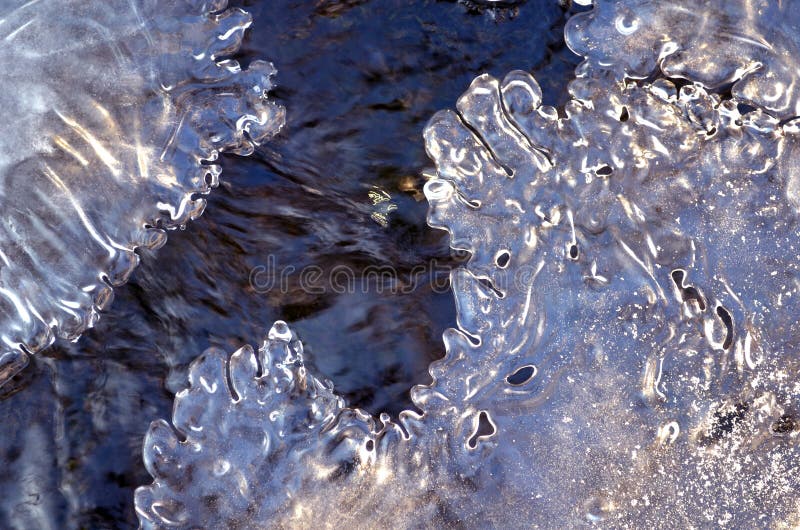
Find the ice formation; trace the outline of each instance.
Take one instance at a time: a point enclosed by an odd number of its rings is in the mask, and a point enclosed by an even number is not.
[[[640,527],[655,525],[793,528],[800,524],[800,361],[797,357],[800,305],[799,148],[795,95],[798,12],[786,3],[720,2],[707,3],[601,2],[569,23],[566,42],[586,57],[569,89],[572,99],[562,111],[542,105],[539,85],[527,72],[512,72],[501,81],[486,75],[478,76],[452,111],[439,112],[426,127],[425,142],[438,174],[424,189],[430,204],[429,225],[449,230],[453,247],[470,251],[471,261],[452,275],[459,327],[444,334],[446,357],[430,366],[433,384],[413,388],[411,397],[423,414],[403,413],[395,422],[346,408],[329,385],[304,371],[301,348],[284,322],[276,323],[258,354],[246,347],[229,358],[221,352],[208,352],[191,367],[190,388],[177,396],[173,420],[177,433],[164,421],[155,422],[145,442],[145,461],[155,483],[137,490],[136,505],[143,528],[356,526],[571,527],[577,526]]]
[[[0,207],[4,213],[0,229],[0,385],[27,363],[27,355],[49,345],[57,336],[73,340],[96,321],[99,311],[111,301],[113,287],[124,283],[137,264],[136,247],[156,248],[165,241],[165,229],[177,227],[200,215],[206,203],[201,196],[217,183],[221,167],[214,163],[221,151],[246,154],[283,124],[283,110],[266,100],[274,68],[266,62],[255,62],[243,71],[236,61],[224,59],[238,50],[244,32],[252,19],[241,9],[227,9],[227,0],[106,0],[98,1],[60,0],[0,1],[0,56],[3,65],[0,98],[7,126],[0,138]]]

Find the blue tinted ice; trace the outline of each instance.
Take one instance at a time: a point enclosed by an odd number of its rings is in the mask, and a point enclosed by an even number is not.
[[[438,173],[426,186],[430,225],[450,231],[452,247],[470,251],[471,261],[451,275],[460,328],[445,332],[446,357],[430,366],[433,384],[412,389],[412,400],[424,414],[405,413],[394,422],[345,408],[330,388],[304,371],[300,348],[283,322],[274,326],[258,357],[246,349],[230,358],[211,351],[191,368],[191,388],[177,398],[173,423],[155,422],[146,440],[144,454],[155,484],[137,490],[137,507],[144,528],[341,526],[366,527],[573,527],[590,524],[611,528],[661,526],[793,527],[800,524],[800,364],[796,352],[800,337],[799,134],[793,111],[763,99],[776,93],[791,99],[797,70],[779,69],[793,61],[795,12],[761,8],[759,3],[716,3],[675,11],[658,3],[628,2],[629,17],[648,21],[639,40],[626,40],[632,22],[609,16],[621,5],[602,3],[569,25],[567,41],[588,56],[570,87],[571,101],[561,110],[542,105],[540,86],[527,72],[512,72],[500,80],[481,74],[455,106],[434,116],[425,130],[426,146]],[[662,70],[646,51],[665,40],[692,47],[698,69]],[[739,20],[744,36],[769,26],[770,54],[730,37],[728,26]],[[763,66],[740,73],[737,87],[758,87],[754,92],[728,91],[732,78],[717,68],[734,60]],[[793,77],[788,83],[762,74],[774,70]]]
[[[34,0],[27,2],[0,0],[0,58],[4,67],[0,83],[0,106],[6,119],[0,142],[0,210],[0,341],[0,385],[27,362],[25,352],[37,352],[58,337],[73,339],[97,320],[98,312],[111,301],[112,287],[124,283],[138,262],[135,247],[155,248],[163,243],[166,229],[178,227],[201,214],[205,203],[203,197],[217,182],[220,169],[214,162],[222,151],[246,154],[283,124],[283,111],[265,99],[275,69],[266,62],[255,62],[243,71],[235,61],[224,59],[238,49],[251,17],[242,10],[226,8],[227,0],[200,1],[184,0],[112,0],[94,1]]]
[[[610,526],[654,524],[724,524],[748,527],[790,521],[797,517],[798,459],[797,433],[798,363],[792,351],[797,340],[798,234],[793,178],[797,170],[797,130],[792,124],[782,125],[759,110],[742,116],[733,102],[692,84],[678,90],[664,79],[645,85],[607,83],[603,71],[583,70],[572,86],[565,120],[540,104],[536,82],[527,74],[513,71],[502,81],[480,76],[458,103],[458,111],[435,116],[426,133],[429,152],[436,161],[439,178],[427,184],[431,224],[451,230],[453,243],[472,252],[472,261],[453,277],[461,330],[481,342],[469,355],[449,355],[438,369],[442,380],[451,373],[470,374],[453,380],[474,410],[486,410],[498,434],[492,458],[507,481],[492,479],[502,499],[515,499],[527,509],[526,521],[607,521]],[[543,502],[525,501],[526,494]]]
[[[713,0],[700,3],[689,0],[678,0],[666,2],[637,0],[632,2],[616,0],[598,0],[591,11],[575,16],[569,21],[565,39],[572,50],[585,57],[589,63],[613,69],[615,74],[644,79],[655,73],[699,83],[706,87],[723,91],[731,90],[739,101],[762,107],[782,118],[800,115],[800,89],[797,85],[800,48],[800,15],[795,1],[765,0]]]

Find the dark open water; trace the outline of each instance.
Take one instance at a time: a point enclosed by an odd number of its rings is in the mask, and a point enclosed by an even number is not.
[[[278,68],[276,97],[287,109],[288,125],[276,139],[249,158],[226,158],[221,187],[211,195],[206,213],[185,230],[171,234],[168,244],[155,254],[146,254],[129,285],[118,290],[111,310],[76,344],[59,346],[35,357],[30,367],[0,391],[0,459],[0,528],[129,528],[138,525],[133,506],[133,489],[151,480],[141,462],[141,440],[151,420],[170,417],[174,393],[185,386],[186,366],[209,345],[231,350],[245,343],[256,344],[275,319],[288,320],[307,346],[307,356],[313,372],[329,378],[350,402],[376,414],[410,407],[407,391],[414,384],[428,382],[427,365],[442,354],[441,332],[456,322],[452,295],[443,288],[444,271],[459,259],[448,252],[446,234],[426,227],[422,170],[429,165],[420,135],[427,120],[439,109],[451,107],[476,75],[486,72],[499,76],[515,68],[530,70],[542,84],[546,104],[562,104],[577,58],[563,46],[563,25],[569,12],[554,0],[530,0],[515,7],[483,9],[463,3],[402,0],[275,0],[243,4],[256,17],[239,60],[270,59]],[[346,265],[358,277],[374,267],[393,266],[401,285],[373,284],[350,293],[307,294],[300,286],[300,270],[315,265],[326,275]],[[407,284],[413,272],[439,271],[437,284],[424,275],[413,290]],[[279,274],[270,290],[265,287],[270,271]],[[389,198],[375,205],[374,197]]]

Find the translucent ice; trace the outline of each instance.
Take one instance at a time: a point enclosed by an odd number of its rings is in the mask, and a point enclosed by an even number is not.
[[[165,229],[180,226],[201,213],[206,202],[200,197],[217,183],[220,167],[213,163],[222,150],[245,154],[282,125],[283,111],[265,100],[273,69],[269,63],[255,62],[245,71],[226,57],[237,50],[251,17],[240,9],[226,9],[227,0],[108,0],[98,1],[32,0],[28,2],[0,1],[0,56],[3,66],[0,96],[6,126],[0,137],[0,207],[4,213],[0,228],[0,353],[0,385],[27,362],[26,353],[39,351],[59,336],[72,340],[92,324],[112,297],[112,287],[124,283],[138,261],[135,247],[157,247],[165,240]]]
[[[756,105],[784,118],[800,115],[800,88],[797,84],[800,61],[800,11],[795,1],[753,0],[711,0],[700,3],[690,0],[662,2],[649,0],[596,0],[592,10],[572,18],[566,30],[567,43],[577,53],[586,57],[590,63],[614,69],[616,74],[645,79],[658,70],[667,76],[689,80],[708,88],[732,91],[739,101]]]
[[[511,72],[502,81],[482,74],[458,101],[456,110],[437,113],[425,130],[426,146],[438,173],[424,189],[430,204],[429,225],[449,230],[453,247],[471,252],[469,264],[451,274],[460,328],[445,333],[446,356],[431,366],[432,385],[413,388],[412,399],[423,414],[405,413],[395,422],[345,408],[328,386],[304,372],[301,350],[284,323],[277,323],[257,357],[247,348],[229,359],[213,351],[192,367],[190,390],[177,398],[173,421],[177,434],[164,421],[153,424],[144,449],[154,484],[138,490],[136,505],[144,528],[337,526],[573,527],[587,523],[610,527],[682,526],[793,527],[800,524],[800,364],[796,352],[800,337],[800,226],[798,222],[799,126],[778,107],[729,88],[700,73],[684,70],[682,82],[654,67],[642,83],[625,79],[642,60],[640,52],[617,43],[622,69],[612,59],[592,60],[594,51],[609,45],[614,21],[602,15],[614,6],[602,4],[570,25],[569,42],[581,41],[589,58],[579,69],[564,110],[543,106],[538,84],[527,72]],[[680,42],[685,28],[659,22],[661,3],[628,3],[633,14],[657,28],[643,36]],[[773,52],[781,58],[794,23],[791,16],[759,21],[754,13],[742,27],[777,26]],[[703,58],[708,65],[724,64],[731,47],[709,29]],[[713,5],[692,12],[710,28],[723,27],[725,11]],[[760,49],[740,48],[736,59],[772,64]],[[760,71],[741,72],[740,87]]]
[[[461,330],[479,342],[468,355],[449,353],[435,373],[457,385],[475,410],[485,410],[497,432],[490,480],[501,496],[529,507],[530,521],[609,521],[610,525],[638,526],[666,521],[683,526],[714,523],[750,527],[789,521],[797,516],[799,455],[797,440],[798,363],[792,352],[798,337],[798,230],[792,180],[797,170],[797,128],[757,111],[741,116],[736,103],[691,84],[678,90],[665,79],[645,85],[609,83],[604,72],[585,68],[570,88],[574,98],[565,109],[566,118],[557,120],[555,110],[540,106],[538,84],[527,74],[513,71],[502,82],[482,75],[458,102],[458,113],[442,112],[430,124],[425,136],[440,178],[427,184],[431,224],[451,230],[453,243],[472,252],[472,261],[453,277]]]

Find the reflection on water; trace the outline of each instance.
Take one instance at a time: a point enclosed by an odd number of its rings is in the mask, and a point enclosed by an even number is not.
[[[289,321],[310,349],[305,353],[315,374],[332,379],[344,397],[372,412],[396,412],[411,405],[406,394],[411,384],[427,382],[427,364],[442,355],[441,332],[455,321],[451,295],[423,281],[411,292],[378,291],[310,294],[301,289],[300,271],[314,265],[326,273],[345,265],[357,275],[369,266],[393,266],[399,279],[408,279],[419,266],[427,271],[452,266],[446,234],[432,231],[425,225],[426,203],[420,200],[421,169],[429,165],[421,139],[425,123],[435,111],[450,105],[478,72],[500,74],[514,68],[532,68],[543,83],[546,103],[564,103],[564,82],[571,77],[577,60],[563,47],[564,12],[552,1],[529,2],[514,8],[486,11],[459,3],[399,0],[367,2],[247,2],[256,22],[245,41],[242,62],[268,56],[278,67],[276,98],[287,108],[287,127],[280,137],[248,159],[226,158],[221,187],[211,195],[205,215],[183,231],[170,235],[170,243],[155,254],[145,253],[131,283],[117,291],[114,304],[96,328],[74,345],[61,345],[36,358],[29,370],[3,389],[0,413],[5,431],[0,444],[6,471],[0,479],[0,527],[49,528],[79,527],[106,528],[135,525],[132,489],[150,479],[141,464],[141,440],[152,418],[169,417],[174,393],[186,385],[186,365],[209,345],[229,350],[259,340],[265,327],[279,317]],[[278,270],[293,266],[284,289],[260,289],[250,284],[252,269],[269,264],[271,255]],[[371,194],[377,189],[391,199],[375,204]],[[375,213],[385,214],[385,226],[375,220]],[[387,212],[383,205],[389,202],[397,208]]]

